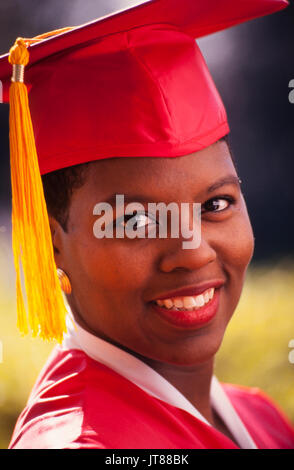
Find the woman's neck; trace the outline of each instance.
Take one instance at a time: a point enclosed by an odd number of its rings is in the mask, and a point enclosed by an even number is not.
[[[144,362],[146,363],[155,370],[182,393],[202,415],[210,424],[214,425],[214,415],[211,407],[210,398],[210,388],[213,371],[213,359],[207,362],[194,366],[177,366],[173,364],[169,364],[161,363],[144,358]]]
[[[211,425],[238,445],[230,431],[217,413],[212,409],[210,397],[210,389],[214,366],[214,359],[195,366],[176,366],[173,364],[158,363],[154,361],[144,358],[145,363],[154,369],[182,393]]]

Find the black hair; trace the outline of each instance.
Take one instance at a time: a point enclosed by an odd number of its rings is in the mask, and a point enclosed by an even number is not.
[[[55,218],[66,232],[68,228],[68,222],[70,203],[73,191],[83,186],[86,180],[87,171],[92,162],[89,162],[62,169],[43,175],[42,178],[45,198],[49,215]],[[228,144],[232,157],[235,164],[227,135],[220,139],[220,141],[224,141]]]
[[[47,208],[48,214],[56,219],[62,227],[65,232],[68,230],[68,218],[71,198],[74,191],[84,185],[86,178],[87,170],[91,162],[64,168],[44,175],[42,175],[42,180]]]

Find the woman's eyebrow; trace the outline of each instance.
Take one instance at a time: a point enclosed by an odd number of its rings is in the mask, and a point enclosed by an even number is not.
[[[236,185],[240,190],[240,181],[238,177],[238,176],[232,174],[221,178],[218,180],[213,184],[207,188],[207,192],[209,193],[227,184],[231,184]]]

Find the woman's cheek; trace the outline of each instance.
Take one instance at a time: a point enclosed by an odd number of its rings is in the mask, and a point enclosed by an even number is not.
[[[98,284],[103,286],[103,290],[110,290],[123,293],[136,291],[141,285],[148,274],[150,267],[148,266],[149,258],[143,249],[139,250],[134,245],[140,243],[137,241],[132,241],[126,242],[113,240],[112,243],[106,243],[96,256],[97,260],[97,264],[91,261],[91,272]]]
[[[246,270],[252,258],[254,251],[254,236],[251,224],[243,197],[242,198],[242,203],[240,208],[231,219],[230,223],[227,224],[227,229],[223,231],[224,236],[227,241],[223,243],[222,256],[226,266],[230,269],[232,269],[241,277],[246,274]]]

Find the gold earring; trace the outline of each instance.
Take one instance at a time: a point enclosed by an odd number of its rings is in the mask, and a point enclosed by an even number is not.
[[[69,294],[71,293],[71,284],[69,279],[65,272],[62,269],[58,268],[57,270],[57,274],[59,279],[61,288],[64,293]]]

